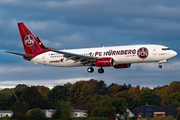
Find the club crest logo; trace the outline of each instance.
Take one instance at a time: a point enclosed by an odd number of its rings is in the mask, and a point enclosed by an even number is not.
[[[139,48],[137,52],[138,57],[144,59],[148,57],[148,49],[144,47],[140,48]]]
[[[26,35],[24,38],[24,42],[26,46],[30,47],[34,44],[35,40],[33,36],[30,34]]]

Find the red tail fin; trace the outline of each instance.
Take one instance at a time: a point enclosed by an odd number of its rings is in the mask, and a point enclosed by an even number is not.
[[[32,54],[36,56],[37,55],[45,52],[47,51],[43,49],[44,46],[39,39],[39,38],[34,36],[33,34],[24,23],[18,23],[18,25],[22,41],[24,48],[26,54]],[[31,58],[28,58],[24,57],[24,58],[29,60]]]
[[[18,25],[19,29],[23,44],[25,51],[26,54],[32,54],[41,53],[45,50],[43,49],[42,49],[40,45],[43,45],[44,46],[39,39],[40,38],[36,38],[33,34],[24,23],[18,23]]]

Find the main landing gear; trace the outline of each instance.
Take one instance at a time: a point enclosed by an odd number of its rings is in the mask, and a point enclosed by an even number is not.
[[[104,73],[104,69],[102,67],[98,69],[98,73],[100,73],[100,74]]]
[[[94,72],[94,68],[90,67],[86,70],[90,73],[93,73]],[[104,69],[102,67],[98,69],[98,73],[102,74],[103,72],[104,74]]]
[[[94,72],[94,68],[90,67],[86,70],[90,73],[93,73]]]

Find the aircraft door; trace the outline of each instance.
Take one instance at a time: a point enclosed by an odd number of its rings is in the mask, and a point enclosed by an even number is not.
[[[46,64],[46,55],[44,53],[42,56],[42,60],[43,64]]]
[[[170,50],[167,50],[167,54],[170,55]]]
[[[153,47],[153,55],[156,55],[157,53],[157,47]]]

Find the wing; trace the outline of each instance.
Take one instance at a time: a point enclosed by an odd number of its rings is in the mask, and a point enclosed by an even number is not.
[[[44,49],[55,52],[60,54],[64,54],[64,57],[67,58],[66,61],[70,60],[74,60],[75,64],[77,62],[81,62],[81,64],[89,66],[94,66],[97,59],[97,57],[94,57],[82,55],[71,53],[57,50],[50,48],[44,48]]]

